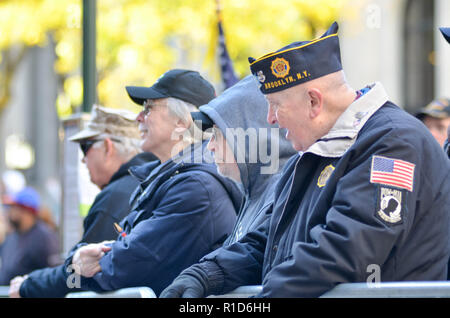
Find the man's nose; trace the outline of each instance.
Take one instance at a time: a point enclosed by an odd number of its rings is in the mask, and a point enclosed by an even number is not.
[[[137,116],[135,120],[138,122],[142,123],[143,121],[144,123],[144,115],[142,110]]]
[[[267,122],[271,125],[275,124],[277,122],[276,115],[276,114],[272,107],[269,105],[268,109],[267,118]]]
[[[212,152],[216,151],[215,150],[215,145],[214,147],[215,142],[213,141],[213,137],[211,137],[208,142],[207,147],[208,150]]]

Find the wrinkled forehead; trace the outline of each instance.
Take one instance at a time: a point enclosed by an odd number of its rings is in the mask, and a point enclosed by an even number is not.
[[[308,84],[310,83],[303,83],[280,91],[264,95],[269,103],[275,103],[279,104],[286,101],[290,100],[294,100],[296,98],[301,98],[311,85]]]

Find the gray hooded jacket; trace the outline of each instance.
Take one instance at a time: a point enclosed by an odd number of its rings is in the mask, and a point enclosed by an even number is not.
[[[249,75],[204,106],[199,107],[200,111],[209,116],[222,132],[234,153],[239,169],[245,197],[239,212],[237,221],[231,236],[225,241],[224,245],[230,245],[249,232],[256,229],[270,214],[273,200],[274,187],[279,177],[279,172],[289,157],[293,156],[296,152],[289,141],[285,137],[285,130],[273,125],[269,125],[266,120],[268,104],[264,96],[260,91],[258,85],[253,76]]]

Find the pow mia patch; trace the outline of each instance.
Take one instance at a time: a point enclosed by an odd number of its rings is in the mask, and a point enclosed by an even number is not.
[[[376,214],[384,221],[390,224],[399,224],[402,220],[402,191],[400,190],[389,188],[384,187],[380,187]]]
[[[335,169],[335,167],[330,164],[324,168],[320,174],[317,182],[317,186],[320,188],[325,186],[327,181]]]

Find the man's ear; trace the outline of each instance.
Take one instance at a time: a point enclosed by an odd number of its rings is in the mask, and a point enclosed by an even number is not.
[[[310,118],[313,119],[317,117],[321,113],[323,106],[323,96],[320,90],[316,88],[310,88],[308,91],[308,95],[310,103]]]
[[[183,134],[189,127],[189,123],[186,122],[180,119],[177,119],[175,125],[175,132],[181,134]]]
[[[105,155],[108,157],[110,157],[114,155],[116,150],[112,141],[110,138],[105,138],[104,141],[104,145]]]

